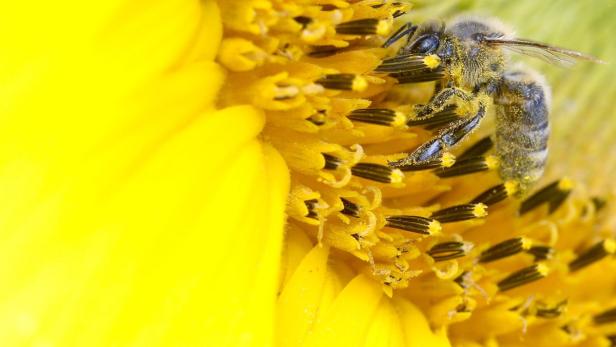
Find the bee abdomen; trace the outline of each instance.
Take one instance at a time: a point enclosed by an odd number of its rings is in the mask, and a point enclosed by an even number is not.
[[[502,161],[499,170],[500,175],[503,180],[516,180],[520,185],[520,192],[523,193],[529,188],[542,176],[546,163],[548,151],[547,144],[549,133],[548,109],[549,105],[549,90],[543,82],[542,78],[527,71],[517,70],[505,74],[497,97],[495,101],[497,105],[496,120],[496,152]]]

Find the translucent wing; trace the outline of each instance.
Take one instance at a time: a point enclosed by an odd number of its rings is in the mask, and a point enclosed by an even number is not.
[[[510,50],[514,52],[541,59],[552,64],[568,67],[581,60],[604,64],[604,62],[596,57],[572,50],[548,45],[543,43],[522,39],[485,38],[485,42],[492,45],[497,45]]]

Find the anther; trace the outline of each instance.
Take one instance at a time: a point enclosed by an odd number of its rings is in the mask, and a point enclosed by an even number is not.
[[[383,35],[387,34],[391,30],[391,26],[388,21],[384,20],[380,20],[375,18],[365,18],[346,22],[336,25],[336,33],[346,35]]]
[[[471,285],[471,273],[468,271],[464,271],[457,277],[453,280],[456,284],[457,284],[463,289],[468,289]]]
[[[366,79],[360,76],[353,74],[328,74],[314,82],[321,85],[325,88],[336,90],[345,90],[362,91],[366,89],[368,85]]]
[[[612,323],[616,322],[616,308],[612,308],[594,316],[592,321],[596,324],[603,324]]]
[[[305,216],[305,217],[315,219],[317,219],[318,216],[315,210],[316,205],[318,202],[318,200],[316,199],[312,199],[308,200],[305,200],[304,203],[306,206],[308,210],[308,212]]]
[[[456,113],[456,105],[452,105],[444,108],[443,110],[436,113],[431,117],[418,117],[414,119],[407,121],[407,126],[423,126],[427,130],[432,130],[437,129],[443,127],[452,122],[461,118]]]
[[[420,163],[413,163],[399,167],[400,170],[404,172],[411,171],[418,171],[437,168],[445,169],[450,167],[455,164],[456,160],[455,156],[448,152],[444,152],[441,156],[434,160],[424,162]]]
[[[390,76],[396,79],[399,84],[413,83],[417,83],[435,81],[443,79],[445,75],[443,69],[439,67],[435,69],[426,69],[418,71],[408,72],[395,73],[391,73]]]
[[[477,142],[465,151],[459,156],[460,159],[464,158],[465,159],[484,155],[486,153],[494,146],[492,139],[488,136],[483,138]]]
[[[433,258],[435,262],[444,261],[459,258],[465,256],[470,249],[472,249],[472,244],[461,242],[451,241],[453,242],[446,242],[440,243],[432,247],[427,253],[429,255]]]
[[[616,253],[616,241],[612,239],[606,239],[597,243],[581,254],[574,260],[569,264],[569,270],[573,272],[577,271],[600,260],[609,255]]]
[[[300,92],[298,87],[293,85],[278,84],[276,87],[275,93],[274,100],[281,101],[291,99],[297,96]]]
[[[524,214],[545,203],[549,203],[549,212],[550,214],[557,210],[569,195],[572,188],[572,181],[566,177],[562,179],[552,183],[543,188],[522,202],[519,211],[520,214]]]
[[[393,169],[387,166],[378,164],[370,163],[358,163],[351,168],[352,175],[363,178],[383,183],[397,183],[401,181],[403,177],[402,172],[398,169]]]
[[[309,24],[313,22],[313,19],[309,17],[305,16],[298,16],[293,18],[297,23],[301,24],[304,28]]]
[[[482,252],[479,258],[479,262],[484,263],[495,261],[521,252],[525,250],[529,250],[531,247],[531,241],[525,238],[521,237],[510,239],[499,243],[489,248]]]
[[[406,117],[401,113],[390,109],[376,108],[369,108],[365,109],[357,109],[352,111],[347,117],[354,121],[387,126],[398,126],[405,123]]]
[[[493,161],[498,159],[492,157],[491,155],[487,157],[475,157],[460,159],[458,158],[455,165],[448,168],[438,169],[433,172],[437,175],[442,178],[454,177],[466,175],[478,172],[485,171],[493,169],[494,165]]]
[[[494,186],[485,191],[472,200],[471,203],[482,203],[489,206],[497,203],[509,197],[513,196],[517,191],[517,186],[516,182],[512,181],[508,181],[508,182]]]
[[[543,304],[539,304],[536,309],[535,316],[546,319],[553,319],[559,317],[566,309],[568,302],[567,300],[563,300],[552,307],[548,307],[547,305]]]
[[[440,65],[440,58],[436,55],[429,55],[425,56],[412,54],[414,55],[401,55],[391,58],[383,60],[382,63],[373,71],[381,73],[425,73],[437,69]]]
[[[431,217],[437,220],[442,223],[447,223],[479,218],[487,216],[487,206],[481,203],[477,204],[466,204],[453,206],[448,208],[442,209],[433,213]]]
[[[339,52],[340,48],[337,47],[332,45],[320,45],[318,46],[311,46],[312,50],[308,53],[309,56],[315,58],[322,58],[330,56],[335,54]]]
[[[548,267],[544,264],[538,263],[522,269],[513,273],[504,279],[498,282],[497,285],[500,291],[506,291],[520,286],[543,278],[547,276],[549,272]]]
[[[342,213],[353,217],[359,217],[359,206],[352,202],[344,198],[340,197],[340,199],[343,204],[343,210],[339,211]]]
[[[325,164],[323,168],[323,169],[330,170],[334,170],[338,168],[342,162],[340,159],[332,155],[325,153],[321,153],[323,157],[325,160]]]
[[[411,232],[427,235],[431,235],[438,234],[441,230],[441,226],[439,222],[433,219],[418,216],[402,215],[396,216],[390,216],[386,217],[386,226]]]
[[[325,124],[326,120],[325,110],[320,110],[318,111],[306,119],[307,120],[314,124],[318,126]]]
[[[606,200],[600,197],[593,197],[592,200],[592,202],[595,208],[595,211],[598,211],[602,209],[606,206],[607,202]]]
[[[551,258],[554,256],[555,250],[552,248],[548,246],[543,246],[537,245],[539,246],[533,246],[529,249],[526,252],[534,256],[534,262],[546,260]]]

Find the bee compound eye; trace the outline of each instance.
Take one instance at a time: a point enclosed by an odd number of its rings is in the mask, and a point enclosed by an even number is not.
[[[416,53],[424,54],[428,54],[434,52],[438,48],[440,43],[439,39],[436,35],[432,34],[433,35],[428,35],[421,37],[415,42],[411,48],[411,52]]]

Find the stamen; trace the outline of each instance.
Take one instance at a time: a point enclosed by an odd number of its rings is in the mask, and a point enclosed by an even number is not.
[[[616,347],[616,334],[614,335],[609,335],[605,337],[609,340],[610,344],[610,347]]]
[[[548,246],[532,246],[531,248],[527,250],[527,254],[528,253],[534,256],[534,262],[546,260],[552,258],[555,252],[554,249]]]
[[[328,74],[314,82],[321,85],[325,88],[336,90],[345,90],[362,91],[366,89],[368,85],[366,79],[358,75],[352,74]]]
[[[391,29],[391,25],[388,21],[384,20],[380,20],[375,18],[365,18],[342,23],[336,26],[336,33],[346,35],[384,35],[388,33]]]
[[[616,322],[616,308],[612,308],[592,317],[595,324],[606,324]]]
[[[413,171],[418,171],[437,168],[444,169],[449,168],[456,163],[456,159],[454,155],[448,152],[444,152],[440,157],[434,160],[420,163],[413,163],[399,167],[400,170],[404,172]]]
[[[592,200],[592,202],[595,208],[595,211],[598,211],[602,209],[606,206],[607,202],[606,200],[600,197],[593,197]]]
[[[322,58],[331,56],[339,52],[340,48],[337,47],[332,45],[322,45],[318,46],[312,46],[312,51],[308,52],[308,56],[315,58]]]
[[[553,319],[559,317],[566,309],[568,302],[567,300],[563,300],[557,304],[553,307],[546,307],[548,306],[539,302],[537,307],[535,315],[538,317],[546,319]]]
[[[432,130],[440,128],[456,120],[460,119],[456,112],[456,105],[446,107],[441,111],[436,113],[431,117],[427,118],[423,117],[418,117],[414,119],[409,120],[407,123],[408,126],[423,126],[427,130]]]
[[[341,202],[342,200],[343,206],[343,210],[339,211],[342,213],[353,217],[359,217],[359,206],[352,202],[344,198],[340,197]]]
[[[569,266],[570,271],[573,272],[577,271],[585,267],[602,259],[608,255],[614,254],[616,251],[616,242],[612,239],[606,239],[599,242],[583,253],[570,263]]]
[[[483,171],[491,170],[498,167],[498,159],[493,156],[489,156],[485,157],[473,157],[462,159],[463,160],[457,159],[456,164],[448,168],[435,170],[434,173],[438,176],[442,178],[455,177]]]
[[[454,282],[458,284],[462,289],[468,289],[471,285],[471,273],[468,271],[463,271],[459,276],[454,279]]]
[[[569,195],[572,189],[573,182],[567,178],[562,178],[561,180],[551,183],[534,194],[524,201],[522,203],[518,212],[522,215],[545,203],[549,203],[549,212],[550,214],[557,210]]]
[[[546,277],[549,272],[548,267],[544,264],[540,263],[529,266],[513,273],[504,279],[497,283],[499,290],[503,292],[520,286],[540,279]]]
[[[385,218],[387,222],[386,226],[403,230],[416,233],[427,235],[431,235],[438,234],[441,230],[441,226],[439,222],[433,219],[418,216],[402,215],[397,216],[389,216]]]
[[[438,244],[432,247],[427,253],[429,255],[437,262],[444,261],[461,257],[465,256],[470,249],[472,249],[472,244],[461,242],[454,242],[446,242]]]
[[[291,85],[279,84],[276,86],[274,100],[280,101],[287,100],[291,99],[295,97],[299,94],[299,89],[297,86]]]
[[[433,213],[431,217],[437,220],[442,223],[447,223],[461,221],[478,218],[484,217],[488,214],[486,210],[487,206],[481,203],[476,204],[467,204],[454,206],[437,211]]]
[[[489,206],[497,203],[511,196],[517,192],[517,183],[513,181],[509,181],[498,185],[488,189],[472,200],[472,203],[482,203]]]
[[[404,124],[406,117],[402,113],[389,109],[369,108],[367,109],[357,109],[352,111],[347,117],[354,121],[387,126],[398,126]]]
[[[429,55],[425,56],[412,54],[414,55],[401,55],[383,60],[382,63],[373,71],[380,73],[414,73],[425,72],[433,70],[440,66],[440,58],[436,55]]]
[[[326,153],[322,153],[322,157],[323,156],[325,160],[325,164],[323,168],[323,169],[330,170],[334,170],[338,168],[342,162],[340,159],[332,155]]]
[[[463,158],[465,159],[484,155],[486,153],[495,145],[490,137],[488,136],[483,138],[469,148],[460,155],[459,158]]]
[[[298,16],[293,18],[297,23],[301,24],[304,29],[308,24],[309,24],[313,22],[313,19],[309,17],[305,16]]]
[[[324,125],[326,121],[325,110],[318,110],[316,113],[307,118],[307,120],[314,124],[318,126]]]
[[[316,199],[311,199],[309,200],[305,200],[304,202],[307,208],[308,208],[308,213],[304,216],[308,218],[317,219],[318,217],[318,215],[315,210],[316,205],[318,202],[318,200]]]
[[[444,78],[444,74],[443,69],[439,67],[439,68],[432,70],[428,69],[416,72],[410,73],[393,73],[389,75],[396,79],[399,84],[428,82],[440,80]]]
[[[397,183],[401,182],[404,177],[402,173],[399,169],[393,169],[387,166],[378,164],[370,163],[359,163],[354,166],[351,169],[352,174],[355,176],[379,182],[384,183]]]
[[[362,19],[358,19],[336,25],[336,33],[344,35],[386,35],[391,29],[391,25],[388,21],[384,20],[380,20],[375,18],[366,18]]]
[[[514,255],[524,250],[530,250],[532,242],[524,237],[518,237],[516,238],[510,239],[499,243],[493,246],[482,252],[479,258],[479,263],[485,263],[495,261],[509,256]]]

